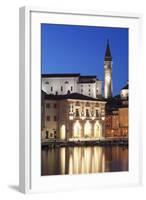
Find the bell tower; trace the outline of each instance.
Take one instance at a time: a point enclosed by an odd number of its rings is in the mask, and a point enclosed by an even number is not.
[[[112,97],[112,58],[109,44],[109,40],[107,40],[107,45],[105,54],[104,63],[104,96],[105,98],[109,98]]]

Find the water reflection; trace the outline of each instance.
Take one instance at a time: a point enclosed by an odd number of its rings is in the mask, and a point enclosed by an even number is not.
[[[50,149],[43,149],[42,152],[42,175],[47,175],[68,174],[73,174],[92,173],[102,172],[123,171],[127,171],[128,169],[128,150],[127,148],[119,147],[99,147],[96,146],[92,147],[66,147]]]

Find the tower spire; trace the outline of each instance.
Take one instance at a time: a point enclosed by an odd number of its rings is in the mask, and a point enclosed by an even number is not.
[[[105,61],[112,61],[111,51],[110,50],[109,39],[107,39],[107,45],[105,55]]]

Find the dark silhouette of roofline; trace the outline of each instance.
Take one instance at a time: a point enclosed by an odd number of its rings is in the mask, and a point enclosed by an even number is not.
[[[128,89],[129,87],[128,83],[121,89],[123,90],[124,89]]]
[[[80,75],[80,79],[82,79],[95,78],[96,80],[96,75],[87,75],[83,76],[85,75]]]
[[[45,78],[46,76],[46,78],[49,77],[78,77],[81,75],[78,73],[64,73],[60,74],[42,74],[41,76]]]
[[[63,73],[61,74],[42,74],[42,78],[53,77],[79,77],[81,79],[95,78],[96,80],[96,75],[84,75],[86,76],[81,75],[78,73],[72,73],[74,74],[70,73],[64,73],[66,74]]]
[[[99,98],[95,99],[97,98],[91,98],[93,97],[86,96],[82,94],[76,93],[70,93],[72,94],[61,95],[47,94],[45,95],[45,99],[48,100],[64,100],[68,99],[79,100],[96,101],[105,101],[105,99],[103,97]]]

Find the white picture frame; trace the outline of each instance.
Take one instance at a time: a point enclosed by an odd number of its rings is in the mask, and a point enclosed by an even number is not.
[[[57,11],[44,8],[24,7],[20,9],[20,58],[20,138],[20,145],[19,149],[20,155],[19,159],[20,171],[19,177],[20,181],[19,187],[21,192],[25,193],[42,192],[57,191],[77,189],[96,189],[102,187],[120,187],[140,185],[142,181],[142,134],[140,131],[142,126],[140,118],[141,114],[140,106],[137,103],[139,99],[141,82],[138,71],[142,65],[141,60],[141,29],[142,17],[140,14],[120,13],[89,11]],[[129,172],[105,173],[84,175],[62,176],[49,176],[41,177],[40,172],[40,146],[41,148],[40,139],[40,96],[41,92],[40,71],[40,30],[39,32],[40,23],[76,24],[81,25],[92,25],[112,27],[124,27],[129,28],[129,92],[130,90],[129,99],[129,153]]]

